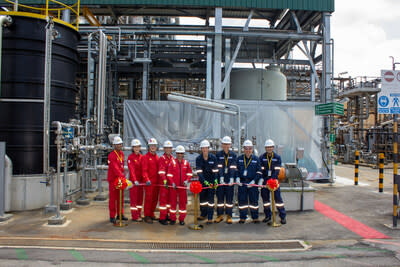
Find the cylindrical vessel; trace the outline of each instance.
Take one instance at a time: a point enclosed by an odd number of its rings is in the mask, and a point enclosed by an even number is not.
[[[1,86],[0,117],[0,140],[5,141],[7,146],[7,153],[12,160],[14,165],[13,174],[38,174],[43,172],[43,102],[32,102],[32,100],[43,100],[44,84],[46,26],[47,22],[43,19],[24,16],[12,16],[13,21],[12,25],[3,29],[3,40]],[[75,78],[78,62],[77,44],[79,40],[79,33],[74,29],[62,24],[56,23],[54,29],[59,33],[53,42],[52,53],[50,121],[67,121],[74,116],[76,108],[76,98],[78,90],[75,84]],[[51,134],[50,143],[50,166],[56,166],[56,147],[54,143],[55,136]]]
[[[271,65],[266,70],[262,69],[244,69],[232,71],[230,85],[231,83],[231,88],[230,95],[232,99],[257,100],[287,100],[287,80],[284,74],[280,70],[278,66]]]

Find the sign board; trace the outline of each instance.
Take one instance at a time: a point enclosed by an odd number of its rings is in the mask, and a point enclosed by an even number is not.
[[[73,139],[74,135],[74,131],[73,127],[63,127],[63,131],[62,133],[65,139]]]
[[[334,102],[330,102],[332,103],[328,103],[315,105],[315,115],[339,115],[343,116],[344,114],[344,105],[340,103]]]
[[[388,70],[381,70],[381,90],[378,94],[378,114],[400,114],[400,71]]]

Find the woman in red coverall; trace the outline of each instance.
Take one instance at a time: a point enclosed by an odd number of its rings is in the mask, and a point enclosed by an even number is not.
[[[170,164],[168,167],[168,172],[167,176],[172,187],[170,191],[170,206],[171,204],[170,213],[170,224],[174,224],[176,220],[176,209],[179,196],[179,219],[180,225],[184,225],[185,223],[187,199],[187,192],[186,188],[188,185],[192,177],[192,171],[188,161],[185,160],[184,157],[185,150],[183,146],[180,145],[176,147],[176,159],[172,159]]]
[[[142,161],[142,172],[143,178],[147,185],[148,185],[145,189],[144,218],[145,223],[153,223],[153,220],[156,220],[154,212],[156,208],[158,202],[159,190],[160,188],[158,187],[159,183],[158,166],[159,157],[156,153],[157,149],[157,140],[154,138],[150,138],[148,142],[149,152],[143,156]]]
[[[143,202],[143,190],[144,192],[143,186],[138,184],[144,183],[142,176],[142,171],[141,160],[143,156],[140,152],[141,150],[141,143],[138,139],[134,139],[131,143],[133,153],[130,154],[127,161],[130,174],[130,179],[134,185],[129,191],[130,195],[130,205],[132,220],[138,222],[142,221],[141,217],[141,213]]]
[[[125,177],[124,172],[124,155],[122,151],[123,141],[118,135],[113,140],[114,149],[108,156],[108,175],[107,179],[109,184],[109,206],[110,222],[114,224],[116,223],[116,214],[119,218],[119,213],[121,207],[121,216],[122,220],[128,220],[123,214],[123,207],[120,206],[119,194],[119,190],[116,189],[114,184],[116,179]],[[122,196],[122,204],[123,202],[123,194]]]

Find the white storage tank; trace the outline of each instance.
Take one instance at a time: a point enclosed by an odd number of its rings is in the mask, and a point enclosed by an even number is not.
[[[231,74],[230,83],[231,86],[230,91],[230,97],[233,99],[256,100],[287,100],[287,80],[284,74],[281,72],[279,67],[275,65],[271,65],[266,70],[262,69],[249,69],[233,70]]]

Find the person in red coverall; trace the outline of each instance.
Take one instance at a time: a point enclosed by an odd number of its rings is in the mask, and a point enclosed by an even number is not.
[[[168,140],[164,142],[163,148],[164,150],[164,155],[159,158],[159,170],[158,174],[161,182],[164,186],[160,188],[159,205],[160,215],[159,222],[163,225],[168,225],[168,215],[170,207],[169,198],[169,193],[170,191],[168,187],[169,186],[168,181],[166,175],[168,171],[168,166],[173,158],[171,154],[173,149],[173,145],[171,141]]]
[[[158,203],[159,189],[158,184],[159,186],[158,163],[159,158],[156,153],[158,144],[156,138],[150,138],[148,142],[148,146],[149,150],[147,154],[143,156],[142,161],[142,172],[143,178],[148,186],[145,189],[144,218],[145,223],[153,223],[153,220],[156,220],[154,212]]]
[[[141,143],[138,139],[134,139],[131,143],[133,153],[130,154],[127,161],[130,174],[130,179],[134,185],[129,191],[130,195],[130,205],[132,220],[138,222],[142,221],[141,217],[141,213],[143,202],[143,190],[144,192],[143,185],[138,185],[144,182],[142,175],[142,168],[141,164],[142,154],[140,153],[141,149]]]
[[[116,214],[119,218],[120,205],[119,192],[115,187],[115,180],[119,178],[125,178],[124,171],[124,155],[122,151],[123,141],[118,135],[113,140],[114,149],[108,156],[108,175],[107,179],[109,184],[109,208],[110,222],[114,224],[116,223]],[[121,216],[122,220],[128,220],[123,214],[123,207],[121,207]],[[123,202],[123,194],[122,196],[122,204]]]
[[[167,176],[173,189],[170,190],[170,202],[171,206],[170,211],[170,223],[171,225],[175,224],[176,220],[176,209],[179,196],[179,221],[180,225],[184,225],[185,223],[187,199],[187,187],[192,177],[192,171],[190,166],[188,162],[184,158],[185,148],[180,145],[176,147],[176,159],[172,159],[168,167],[168,172]]]

